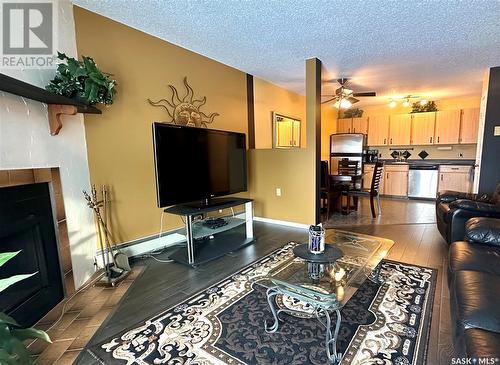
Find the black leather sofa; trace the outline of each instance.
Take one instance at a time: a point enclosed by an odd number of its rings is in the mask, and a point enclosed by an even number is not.
[[[494,193],[490,195],[486,194],[481,195],[455,192],[453,191],[444,191],[438,194],[436,201],[436,219],[438,229],[447,243],[463,240],[465,232],[465,224],[468,219],[475,217],[483,217],[500,218],[500,184],[498,184]]]
[[[465,241],[459,241],[451,243],[449,253],[448,280],[450,291],[450,302],[452,322],[453,340],[456,356],[461,357],[477,357],[496,358],[500,357],[500,220],[489,218],[471,218],[465,225]]]

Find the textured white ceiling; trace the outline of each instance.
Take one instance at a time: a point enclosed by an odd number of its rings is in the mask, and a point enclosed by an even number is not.
[[[375,98],[364,98],[365,103],[385,103],[390,95],[419,94],[436,100],[463,95],[480,94],[483,70],[488,67],[500,65],[500,1],[487,1],[387,1],[251,0],[244,1],[228,0],[145,0],[141,1],[119,0],[72,0],[75,4],[259,77],[304,94],[305,59],[315,57],[322,60],[331,78],[351,76],[357,91],[375,90],[379,96]]]

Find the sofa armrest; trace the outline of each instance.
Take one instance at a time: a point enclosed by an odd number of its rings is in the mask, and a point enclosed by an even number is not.
[[[450,209],[462,209],[482,213],[500,214],[500,205],[495,205],[493,204],[465,199],[460,199],[452,201],[449,205]]]
[[[438,203],[442,202],[447,203],[453,202],[453,201],[461,199],[465,199],[469,200],[474,201],[488,202],[490,198],[487,194],[474,194],[454,191],[446,190],[438,193],[437,200]]]
[[[490,218],[477,218],[472,218],[467,221],[465,227],[465,239],[470,242],[479,243],[484,243],[497,246],[500,246],[500,219]]]

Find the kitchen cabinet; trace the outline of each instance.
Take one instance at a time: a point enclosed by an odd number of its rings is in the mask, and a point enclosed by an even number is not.
[[[352,118],[339,118],[337,122],[337,133],[351,133],[352,123]]]
[[[477,143],[478,132],[479,126],[479,108],[470,108],[468,109],[462,109],[461,113],[460,132],[459,143],[465,144],[470,143]]]
[[[423,113],[412,113],[411,132],[411,145],[432,145],[434,141],[434,134],[436,114],[435,112],[427,112]]]
[[[368,146],[381,146],[388,145],[389,139],[388,140],[389,128],[389,115],[384,115],[380,116],[369,116],[368,137]]]
[[[460,131],[460,122],[461,110],[446,110],[436,112],[435,127],[435,134],[434,132],[435,139],[434,144],[455,144],[459,143]]]
[[[397,196],[407,196],[408,184],[408,176],[409,166],[405,164],[406,165],[384,165],[384,174],[383,183],[382,194],[386,195]]]
[[[365,189],[370,189],[371,187],[371,183],[373,178],[374,170],[374,164],[365,164],[364,167],[364,172],[362,184],[362,188]]]
[[[398,114],[396,115],[391,115],[389,125],[389,145],[410,145],[411,127],[411,114]]]
[[[471,166],[449,165],[439,167],[438,191],[450,190],[468,193],[470,193],[472,188],[473,176],[473,170]]]
[[[360,117],[356,118],[352,118],[352,133],[357,133],[368,134],[368,118],[366,117]]]

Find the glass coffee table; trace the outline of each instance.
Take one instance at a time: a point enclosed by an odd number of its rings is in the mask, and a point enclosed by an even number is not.
[[[277,332],[280,320],[279,315],[283,312],[300,316],[316,317],[326,329],[326,352],[329,360],[334,363],[339,363],[343,354],[337,353],[336,344],[341,321],[340,311],[366,280],[380,282],[379,274],[382,261],[395,242],[387,239],[332,229],[327,229],[325,233],[325,244],[334,245],[343,252],[343,256],[334,262],[312,262],[293,256],[272,270],[259,282],[267,287],[267,298],[274,320],[272,324],[265,322],[265,330],[270,333]],[[278,295],[282,298],[281,302],[288,302],[289,306],[283,305],[277,309],[276,299]],[[332,331],[331,313],[336,312],[336,324]]]

